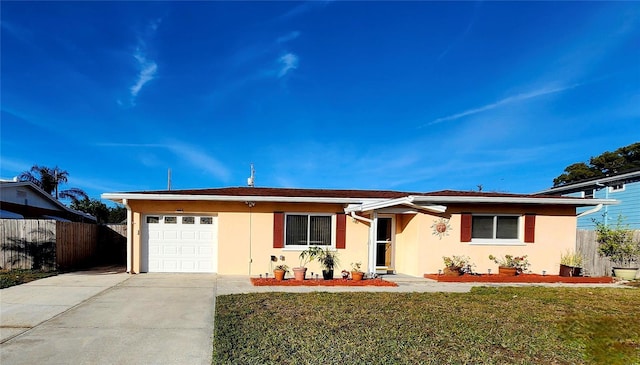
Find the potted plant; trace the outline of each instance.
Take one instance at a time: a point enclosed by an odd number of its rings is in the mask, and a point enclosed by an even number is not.
[[[577,253],[567,249],[566,253],[561,255],[560,266],[560,276],[568,277],[569,276],[582,276],[581,274],[583,262],[584,261],[583,256]]]
[[[364,273],[361,269],[362,262],[356,262],[355,263],[351,263],[351,268],[352,268],[351,272],[352,280],[355,281],[360,281],[364,278]]]
[[[306,265],[316,258],[323,249],[316,247],[311,247],[306,250],[302,251],[299,256],[299,266],[293,268],[294,276],[295,280],[305,280],[307,270]]]
[[[285,273],[287,273],[289,268],[288,267],[287,265],[277,265],[274,270],[274,276],[276,280],[281,281],[284,279]]]
[[[623,219],[620,215],[617,222],[613,227],[594,220],[597,237],[599,255],[608,257],[614,264],[613,270],[616,277],[627,280],[634,280],[637,274],[638,268],[636,262],[640,253],[640,242],[634,242],[632,232],[628,227],[623,225]]]
[[[463,274],[464,267],[470,265],[470,258],[467,256],[458,256],[454,255],[450,257],[446,256],[443,256],[443,259],[445,267],[443,271],[444,275],[449,276],[459,276]]]
[[[499,274],[506,275],[514,276],[522,273],[527,270],[530,263],[528,262],[527,255],[520,256],[506,255],[501,258],[496,257],[492,255],[489,255],[489,259],[494,261],[495,263],[499,265]]]
[[[325,250],[319,249],[318,254],[316,258],[323,268],[322,272],[324,280],[329,280],[333,279],[334,269],[338,262],[337,252],[333,252],[328,248],[323,249]]]

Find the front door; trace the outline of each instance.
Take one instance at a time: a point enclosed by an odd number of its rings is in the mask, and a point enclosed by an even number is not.
[[[393,273],[393,250],[394,232],[393,217],[379,216],[378,215],[376,229],[376,271],[378,272]]]

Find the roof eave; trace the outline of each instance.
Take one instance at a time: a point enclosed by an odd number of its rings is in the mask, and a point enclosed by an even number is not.
[[[618,200],[612,199],[593,199],[571,198],[553,198],[531,197],[494,197],[472,196],[415,196],[414,203],[422,203],[420,202],[447,204],[456,203],[500,204],[525,204],[548,205],[562,205],[585,206],[594,206],[599,204],[608,205],[620,204]]]
[[[200,200],[209,201],[234,202],[244,202],[248,201],[255,202],[277,202],[300,203],[319,203],[342,204],[370,202],[376,201],[380,199],[362,198],[343,198],[321,197],[294,197],[272,196],[240,196],[218,195],[197,195],[175,194],[155,194],[133,193],[104,193],[100,197],[117,202],[121,202],[125,199],[130,200],[158,200],[181,201],[196,201]]]

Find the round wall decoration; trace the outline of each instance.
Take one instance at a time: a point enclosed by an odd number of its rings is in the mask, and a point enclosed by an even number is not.
[[[444,218],[440,218],[436,220],[435,219],[433,224],[431,227],[433,230],[433,235],[437,235],[441,240],[443,236],[448,236],[451,229],[451,227],[449,223],[449,219]]]

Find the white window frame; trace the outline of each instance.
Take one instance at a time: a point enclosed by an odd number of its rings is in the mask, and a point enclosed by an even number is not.
[[[472,223],[473,221],[473,217],[493,217],[493,238],[472,238],[470,244],[479,245],[527,245],[523,242],[524,232],[524,219],[522,214],[510,214],[488,213],[484,213],[482,214],[472,214]],[[497,231],[497,217],[518,217],[517,238],[513,238],[505,239],[495,238]],[[473,226],[472,231],[473,233]]]
[[[621,183],[623,184],[619,184],[613,185],[608,187],[610,193],[615,193],[625,191],[626,185],[627,184]],[[619,188],[617,187],[620,186]]]
[[[331,250],[336,250],[336,222],[337,224],[336,214],[330,213],[308,212],[287,212],[284,214],[283,245],[283,250],[289,250],[294,251],[305,250],[311,247],[329,248]],[[287,245],[286,242],[287,220],[288,215],[306,215],[310,218],[311,216],[320,216],[331,217],[331,245]],[[309,218],[307,226],[307,239],[308,241],[310,225],[309,224],[310,220]]]

